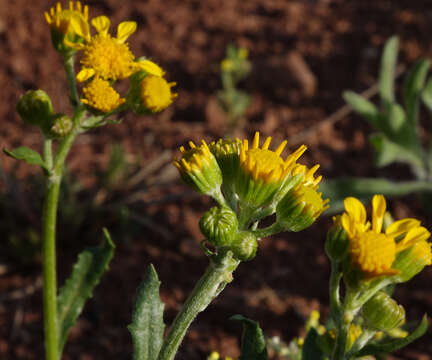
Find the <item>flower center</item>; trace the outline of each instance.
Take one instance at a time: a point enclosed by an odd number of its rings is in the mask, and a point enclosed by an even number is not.
[[[275,182],[283,179],[288,170],[283,159],[279,155],[272,151],[267,149],[253,148],[245,152],[245,158],[242,164],[243,169],[250,173],[255,181],[261,179],[267,182]]]
[[[119,94],[111,87],[108,81],[98,78],[93,79],[83,90],[86,99],[81,99],[82,102],[90,106],[103,112],[109,112],[114,110],[120,105],[125,102],[125,99],[121,98]]]
[[[114,80],[128,78],[132,73],[134,56],[126,43],[122,43],[113,38],[108,34],[99,34],[91,38],[93,39],[85,46],[83,57],[80,62],[84,67],[93,69],[96,75],[104,79],[112,79]]]
[[[176,83],[169,83],[163,78],[158,76],[152,75],[147,75],[141,82],[141,97],[144,104],[147,108],[153,112],[158,112],[163,110],[169,106],[177,95],[172,93],[171,89]]]
[[[350,252],[352,260],[356,264],[366,273],[372,276],[395,274],[397,271],[390,268],[395,259],[396,251],[396,245],[393,238],[382,233],[378,234],[373,231],[368,231],[364,233],[359,234],[350,240]]]

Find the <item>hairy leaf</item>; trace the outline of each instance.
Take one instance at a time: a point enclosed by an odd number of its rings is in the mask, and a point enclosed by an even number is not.
[[[28,164],[33,165],[38,165],[45,169],[47,169],[46,165],[41,156],[38,152],[32,149],[22,146],[24,147],[19,147],[13,150],[3,149],[3,152],[7,155],[15,159],[19,160],[23,160],[27,162]]]
[[[162,344],[164,328],[163,315],[164,305],[159,296],[160,281],[153,265],[150,265],[147,270],[145,278],[137,290],[137,296],[132,317],[132,322],[128,327],[133,340],[134,350],[133,356],[134,360],[153,360],[157,359]]]
[[[413,68],[408,75],[404,83],[404,96],[405,108],[408,115],[408,119],[412,122],[412,126],[416,126],[418,121],[418,111],[419,107],[418,103],[419,97],[423,89],[430,66],[429,60],[421,60],[415,64]]]
[[[58,300],[58,323],[59,353],[60,355],[66,341],[69,330],[73,326],[81,312],[87,300],[92,296],[92,292],[94,288],[99,282],[101,277],[106,270],[114,254],[114,245],[107,230],[103,228],[104,238],[104,242],[99,246],[86,249],[78,256],[78,259],[74,266],[70,276],[60,290]]]
[[[230,318],[230,320],[240,321],[243,325],[243,329],[241,351],[241,355],[239,360],[267,360],[268,358],[265,338],[261,329],[259,326],[258,322],[253,321],[244,317],[241,315],[235,315]]]
[[[395,35],[386,42],[383,52],[381,60],[381,64],[379,76],[379,81],[378,86],[382,104],[386,107],[395,101],[394,81],[394,77],[397,60],[398,50],[398,39]]]
[[[346,91],[342,94],[344,99],[352,108],[356,112],[367,119],[370,123],[370,124],[376,128],[379,128],[379,123],[378,125],[379,117],[379,111],[375,105],[371,102],[365,98],[358,94],[352,91]]]

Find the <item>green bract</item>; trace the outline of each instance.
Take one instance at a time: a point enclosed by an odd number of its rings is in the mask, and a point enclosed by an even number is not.
[[[238,230],[238,223],[236,214],[230,209],[226,207],[213,207],[204,214],[199,223],[201,231],[209,242],[216,247],[229,246],[236,235]]]

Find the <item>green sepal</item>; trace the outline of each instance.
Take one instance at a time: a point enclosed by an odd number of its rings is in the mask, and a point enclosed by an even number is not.
[[[391,103],[393,103],[395,98],[394,85],[394,77],[396,66],[397,61],[399,40],[398,40],[397,36],[393,36],[386,42],[382,53],[378,85],[379,92],[382,104],[386,106]]]
[[[133,356],[133,360],[156,360],[158,356],[162,344],[165,325],[163,321],[163,317],[164,303],[160,300],[159,292],[160,282],[156,271],[152,263],[148,268],[144,279],[138,289],[132,317],[132,322],[128,327],[132,337],[134,349]]]
[[[375,105],[371,102],[362,96],[352,91],[346,91],[342,94],[344,99],[353,109],[353,110],[368,120],[373,127],[378,128],[379,126],[378,119],[379,121],[379,111]]]
[[[4,153],[8,156],[13,158],[17,160],[23,160],[27,162],[28,164],[33,165],[38,165],[42,167],[44,169],[48,171],[49,170],[46,165],[41,156],[38,152],[32,149],[22,146],[24,147],[19,147],[13,150],[9,150],[5,148],[3,150]]]
[[[423,335],[424,335],[427,330],[428,326],[427,316],[425,314],[418,327],[410,334],[407,337],[386,342],[378,343],[371,344],[367,345],[354,356],[358,357],[372,355],[383,353],[390,353],[406,346]]]
[[[267,360],[268,358],[266,346],[266,341],[258,322],[253,321],[241,315],[235,315],[230,318],[230,320],[239,321],[243,324],[243,329],[241,349],[241,354],[239,360]]]
[[[418,61],[410,71],[404,83],[404,102],[408,117],[411,122],[412,126],[416,126],[418,121],[418,111],[419,107],[418,103],[419,97],[425,85],[427,74],[429,70],[430,66],[430,61],[425,59]]]
[[[303,345],[302,352],[302,360],[318,360],[323,359],[323,355],[322,351],[318,345],[318,341],[319,337],[318,333],[315,328],[311,328],[308,332]]]
[[[108,230],[103,228],[104,242],[99,246],[86,249],[78,256],[78,259],[74,266],[71,274],[59,292],[58,299],[58,311],[57,318],[58,324],[59,354],[60,355],[65,344],[69,330],[74,325],[84,306],[86,301],[92,297],[92,291],[99,282],[101,277],[106,270],[114,254],[114,244],[109,234]]]

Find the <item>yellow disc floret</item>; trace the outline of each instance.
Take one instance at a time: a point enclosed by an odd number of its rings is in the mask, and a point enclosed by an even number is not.
[[[383,232],[383,222],[386,209],[386,202],[384,196],[380,195],[374,195],[372,202],[372,217],[371,222],[367,221],[366,209],[358,199],[351,197],[346,198],[344,202],[345,206],[345,211],[341,217],[341,223],[349,238],[350,243],[349,250],[352,262],[368,277],[397,274],[401,271],[392,268],[396,258],[399,253],[408,248],[413,248],[428,265],[432,262],[432,257],[430,244],[426,242],[430,235],[429,231],[420,225],[420,221],[408,218],[394,222]]]
[[[148,75],[141,81],[140,86],[140,91],[141,99],[144,105],[152,112],[159,112],[163,110],[169,106],[177,96],[177,93],[172,93],[171,88],[177,84],[173,82],[168,83],[165,79],[159,76],[153,75]]]
[[[81,2],[77,1],[78,2],[69,1],[69,9],[62,9],[61,4],[57,2],[56,7],[52,7],[49,12],[45,12],[45,18],[50,27],[61,33],[65,35],[75,33],[71,25],[73,19],[78,26],[82,26],[89,28],[87,23],[88,19],[88,6],[82,6]]]
[[[240,149],[240,165],[243,170],[251,175],[254,181],[261,180],[267,183],[279,182],[285,179],[293,170],[296,166],[296,160],[303,154],[306,149],[306,146],[302,145],[297,151],[289,155],[285,161],[281,156],[280,156],[288,141],[284,141],[273,151],[269,149],[271,141],[271,137],[267,137],[260,149],[259,142],[259,133],[256,132],[252,143],[252,146],[249,150],[248,141],[244,140]]]
[[[120,96],[111,86],[108,81],[104,80],[100,78],[94,78],[83,90],[85,98],[80,100],[84,103],[92,107],[103,112],[110,112],[114,110],[119,106],[125,102],[125,99],[120,97]]]

